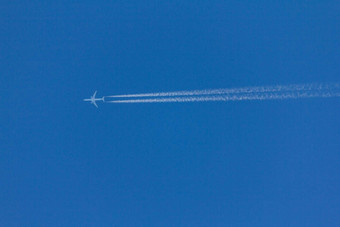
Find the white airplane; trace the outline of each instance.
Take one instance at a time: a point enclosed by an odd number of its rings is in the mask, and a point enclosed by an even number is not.
[[[96,105],[96,101],[101,101],[105,102],[104,97],[100,98],[97,98],[95,97],[97,92],[96,90],[92,97],[89,99],[84,99],[84,101],[88,101],[92,103],[90,104],[92,104],[98,108],[97,103]]]

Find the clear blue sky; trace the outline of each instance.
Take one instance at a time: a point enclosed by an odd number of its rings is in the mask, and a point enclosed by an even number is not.
[[[340,76],[340,1],[169,1],[8,1],[0,2],[0,89],[1,93],[0,132],[0,226],[303,226],[340,226],[340,98],[212,103],[122,104],[103,104],[97,109],[82,100],[98,89],[98,95],[214,88],[221,88],[315,82],[340,82]]]

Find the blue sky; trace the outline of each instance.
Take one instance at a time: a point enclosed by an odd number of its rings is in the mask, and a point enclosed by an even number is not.
[[[1,108],[0,133],[0,225],[7,226],[113,226],[338,226],[340,222],[340,119],[339,98],[213,103],[103,104],[97,109],[82,101],[98,89],[98,95],[236,87],[318,82],[339,82],[340,64],[340,30],[339,1],[173,1],[169,2],[151,1],[56,1],[5,1],[0,4],[0,71]]]

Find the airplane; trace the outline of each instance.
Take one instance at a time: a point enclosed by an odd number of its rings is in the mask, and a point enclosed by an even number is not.
[[[84,101],[88,101],[92,103],[90,104],[92,104],[98,108],[97,103],[96,105],[96,101],[101,101],[105,102],[104,97],[104,96],[101,98],[97,98],[95,97],[97,92],[96,90],[93,95],[90,99],[84,99]]]

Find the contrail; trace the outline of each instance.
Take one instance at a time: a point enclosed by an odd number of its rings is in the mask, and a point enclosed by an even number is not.
[[[281,92],[283,91],[277,92],[255,92],[244,94],[227,94],[217,95],[203,96],[181,97],[156,98],[136,99],[130,99],[120,100],[108,101],[108,103],[158,103],[181,102],[198,102],[221,101],[232,101],[255,100],[263,100],[286,99],[313,98],[318,98],[340,97],[340,91],[336,91],[328,90],[324,91],[312,90],[306,90],[302,91],[296,90],[288,92]]]
[[[220,89],[197,90],[187,91],[164,92],[152,93],[130,94],[117,95],[107,96],[105,97],[118,98],[126,98],[149,97],[162,97],[185,96],[190,96],[213,95],[233,94],[246,93],[255,93],[276,92],[299,91],[311,91],[336,89],[340,89],[340,84],[334,84],[327,83],[323,84],[302,84],[284,85],[268,86],[248,87],[242,88]]]

